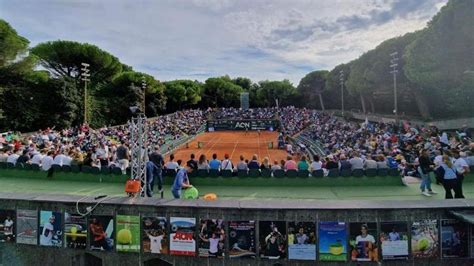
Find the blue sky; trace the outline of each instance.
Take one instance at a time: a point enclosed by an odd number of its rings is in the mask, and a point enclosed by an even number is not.
[[[183,79],[204,80],[209,77],[224,75],[250,77],[253,81],[290,79],[296,86],[303,76],[313,70],[328,69],[356,58],[384,40],[423,28],[433,15],[445,4],[447,0],[214,0],[12,0],[0,0],[0,18],[5,19],[23,36],[29,39],[32,47],[41,42],[60,39],[92,43],[118,57],[123,63],[133,66],[135,70],[150,74],[161,80]]]

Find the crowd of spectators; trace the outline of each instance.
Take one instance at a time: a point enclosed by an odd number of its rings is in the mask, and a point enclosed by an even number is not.
[[[60,130],[49,128],[35,132],[28,136],[7,132],[0,137],[0,162],[37,164],[44,170],[49,170],[54,163],[61,166],[68,165],[84,165],[92,167],[107,167],[116,166],[126,170],[130,158],[129,125],[93,129],[86,125]],[[206,113],[200,110],[185,110],[147,120],[148,126],[148,146],[162,145],[169,141],[177,140],[184,136],[196,134],[198,130],[205,122]]]

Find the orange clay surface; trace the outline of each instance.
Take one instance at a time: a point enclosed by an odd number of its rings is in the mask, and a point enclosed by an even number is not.
[[[278,132],[272,132],[264,131],[260,132],[260,136],[256,131],[243,132],[227,131],[221,131],[217,132],[205,132],[186,144],[181,146],[173,152],[176,160],[180,159],[184,162],[190,159],[190,154],[194,153],[197,160],[201,154],[205,154],[208,160],[212,159],[212,154],[217,153],[218,159],[223,160],[225,153],[229,154],[231,160],[235,165],[239,160],[240,155],[243,155],[245,159],[252,160],[252,155],[257,154],[259,163],[263,160],[264,157],[268,157],[272,165],[274,160],[279,161],[286,158],[287,154],[285,150],[277,148],[278,144]],[[273,141],[273,148],[269,148],[268,143]],[[202,148],[198,148],[198,142],[203,142]],[[169,157],[164,160],[168,161]]]

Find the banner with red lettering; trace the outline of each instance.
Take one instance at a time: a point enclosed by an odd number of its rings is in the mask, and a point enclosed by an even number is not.
[[[196,219],[194,218],[170,217],[170,222],[171,226],[170,241],[170,254],[174,255],[191,256],[196,256],[196,246],[195,235]]]

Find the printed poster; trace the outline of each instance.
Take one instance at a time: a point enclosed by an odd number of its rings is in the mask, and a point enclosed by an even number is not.
[[[41,246],[48,246],[61,247],[63,246],[62,227],[62,213],[58,212],[46,211],[40,211],[40,215],[39,238],[39,242]]]
[[[87,227],[86,218],[78,214],[74,214],[66,212],[65,215],[65,225],[64,229],[65,239],[65,246],[69,248],[78,249],[86,249],[87,245]]]
[[[38,245],[38,210],[25,210],[17,209],[17,234],[16,238],[18,244]]]
[[[240,258],[256,258],[256,249],[255,226],[255,221],[230,221],[229,224],[229,256],[231,259]]]
[[[319,222],[319,252],[321,261],[347,261],[347,237],[346,222]]]
[[[290,222],[288,225],[288,258],[291,260],[316,260],[316,224],[313,222]]]
[[[376,240],[377,234],[377,223],[350,223],[350,237],[351,261],[378,261],[378,244]]]
[[[101,251],[112,251],[114,247],[114,216],[97,216],[93,215],[88,218],[88,226],[90,246],[90,250]]]
[[[380,237],[382,252],[382,259],[385,260],[404,259],[404,260],[408,259],[409,254],[408,237],[408,224],[405,222],[385,222],[381,224],[381,228]]]
[[[142,222],[143,232],[142,237],[143,249],[145,253],[165,254],[169,254],[169,245],[167,237],[168,233],[167,228],[167,221],[166,217],[148,216],[142,217]]]
[[[116,250],[122,252],[140,252],[140,217],[131,215],[116,215],[116,233],[117,231],[116,240],[117,244],[116,246]]]
[[[199,257],[220,258],[224,258],[225,254],[225,227],[224,223],[222,219],[201,219],[200,224],[198,244]]]
[[[287,243],[286,226],[286,222],[282,221],[259,221],[259,253],[261,258],[266,259],[282,259],[286,258],[286,247]]]
[[[435,258],[439,257],[439,247],[438,228],[438,224],[437,220],[433,219],[428,219],[424,220],[417,221],[412,224],[412,253],[415,258]]]
[[[441,244],[442,258],[459,258],[468,257],[468,225],[465,223],[458,220],[441,220]]]
[[[14,210],[0,210],[0,242],[9,242],[14,243],[16,234],[15,232],[16,230],[16,215]]]
[[[171,217],[170,220],[171,227],[170,240],[170,254],[175,255],[192,256],[196,256],[196,243],[194,234],[196,226],[196,219],[194,218]]]

